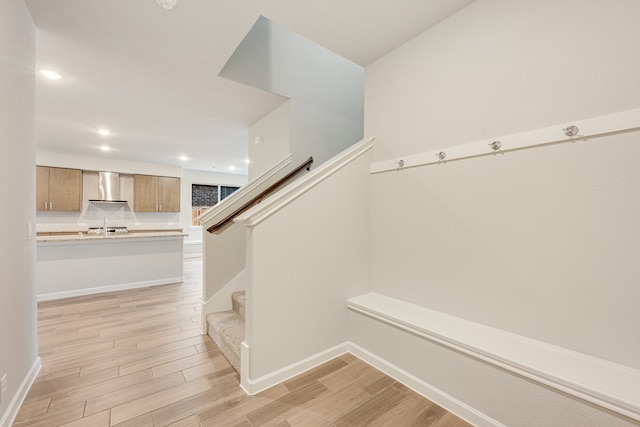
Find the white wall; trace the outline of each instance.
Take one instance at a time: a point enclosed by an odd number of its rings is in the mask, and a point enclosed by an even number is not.
[[[0,245],[0,271],[2,275],[0,291],[0,376],[7,373],[7,393],[0,406],[0,425],[8,425],[18,408],[15,400],[28,379],[30,369],[37,363],[37,321],[35,287],[35,239],[28,240],[27,229],[29,223],[35,231],[35,154],[34,131],[35,109],[35,28],[23,0],[5,0],[0,3],[0,91],[2,98],[0,105],[0,136],[2,140],[3,154],[0,158],[0,175],[4,184],[0,187],[0,195],[5,205],[1,212],[2,223],[6,225]]]
[[[638,107],[640,80],[636,78],[639,58],[631,53],[640,36],[635,25],[639,6],[635,0],[578,0],[522,2],[499,0],[479,0],[368,67],[365,74],[365,135],[376,136],[375,161],[519,132]]]
[[[640,320],[640,313],[630,302],[640,296],[635,280],[640,270],[633,258],[640,240],[637,193],[638,169],[634,161],[640,152],[635,133],[586,142],[540,148],[374,176],[374,289],[388,294],[414,299],[430,307],[640,368],[640,342],[630,343],[626,340]],[[628,54],[640,43],[636,22],[640,15],[640,3],[633,1],[539,2],[523,5],[505,1],[489,0],[476,3],[367,68],[367,133],[377,136],[376,155],[414,153],[458,143],[639,107],[640,103],[640,56]]]
[[[289,152],[293,154],[293,165],[300,165],[310,156],[314,156],[314,168],[359,141],[363,138],[363,87],[364,71],[362,67],[264,17],[260,17],[225,65],[220,75],[251,86],[290,98],[290,117],[291,127]]]
[[[258,121],[248,128],[248,149],[250,162],[249,167],[249,180],[254,179],[258,177],[291,153],[290,144],[290,116],[291,110],[290,101],[286,101],[280,106]],[[258,140],[256,144],[256,137]]]
[[[114,159],[110,157],[107,152],[103,157],[82,156],[70,154],[55,153],[40,151],[36,151],[36,161],[38,165],[61,167],[71,168],[94,171],[106,171],[117,172],[127,174],[141,174],[176,177],[181,177],[183,168],[175,166]]]
[[[247,268],[251,276],[251,284],[247,291],[247,317],[245,341],[250,348],[249,370],[251,379],[256,380],[345,343],[348,337],[346,299],[366,292],[369,285],[369,228],[370,181],[368,176],[371,154],[367,152],[337,172],[283,206],[280,210],[247,230]],[[251,219],[252,212],[259,212],[264,205],[260,204],[243,215]]]
[[[635,337],[640,323],[637,252],[640,242],[638,189],[640,149],[637,132],[576,143],[551,146],[376,175],[372,176],[372,289],[377,292],[640,369],[640,342]],[[375,161],[394,158],[640,107],[640,56],[632,54],[640,44],[640,3],[632,0],[615,0],[512,2],[501,0],[480,0],[366,68],[365,103],[365,135],[376,135]],[[538,425],[535,418],[514,423],[518,408],[505,406],[501,379],[486,382],[484,396],[469,397],[465,383],[482,375],[471,359],[454,368],[466,372],[465,378],[442,385],[444,391],[469,401],[509,425]],[[414,361],[391,360],[429,382],[438,380],[434,374],[416,371],[416,361],[429,356],[415,342],[404,350],[415,355]],[[559,425],[567,414],[539,401],[535,409],[556,414]],[[564,425],[576,425],[569,417]]]
[[[291,151],[294,155],[292,163],[297,166],[305,162],[309,157],[313,157],[314,161],[312,167],[316,167],[327,161],[362,139],[363,135],[362,122],[356,125],[352,119],[343,115],[337,114],[333,111],[328,110],[295,100],[291,100]]]
[[[244,270],[246,263],[246,235],[244,227],[232,222],[219,233],[208,233],[205,228],[202,233],[204,246],[203,273],[203,301],[207,302]]]

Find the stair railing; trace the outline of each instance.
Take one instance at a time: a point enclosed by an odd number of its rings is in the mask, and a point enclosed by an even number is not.
[[[305,168],[308,172],[313,162],[313,157],[309,157],[305,162],[271,185],[263,191],[248,201],[240,207],[216,223],[207,228],[208,233],[213,233],[221,229],[229,223],[235,218],[252,207],[259,203],[283,186],[297,175]]]

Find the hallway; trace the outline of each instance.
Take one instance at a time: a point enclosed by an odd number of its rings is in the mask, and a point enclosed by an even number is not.
[[[316,426],[468,426],[468,424],[351,355],[346,354],[255,396],[247,396],[239,386],[238,375],[209,337],[200,333],[200,294],[202,261],[198,258],[185,260],[185,283],[160,286],[39,303],[39,353],[42,359],[42,369],[20,411],[13,426],[89,426],[93,427],[108,426]]]

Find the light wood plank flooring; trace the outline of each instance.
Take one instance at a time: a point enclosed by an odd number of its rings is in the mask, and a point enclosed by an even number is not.
[[[174,427],[217,426],[255,427],[260,426],[413,426],[462,427],[468,424],[351,355],[346,354],[255,396],[246,396],[239,386],[239,377],[210,338],[200,333],[199,301],[201,281],[201,259],[185,260],[185,283],[39,303],[39,349],[43,366],[18,415],[14,426],[73,427],[132,426],[170,426]]]

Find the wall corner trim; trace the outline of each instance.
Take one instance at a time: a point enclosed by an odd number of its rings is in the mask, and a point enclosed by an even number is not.
[[[250,350],[249,345],[243,340],[241,350],[241,386],[247,395],[254,395],[269,388],[281,383],[286,380],[309,370],[348,352],[348,343],[343,343],[323,351],[289,365],[256,379],[249,378],[249,366],[250,360],[249,356]]]
[[[38,356],[34,361],[26,376],[23,379],[16,393],[9,404],[7,409],[0,421],[0,427],[8,427],[12,425],[21,407],[42,366],[40,357]]]

